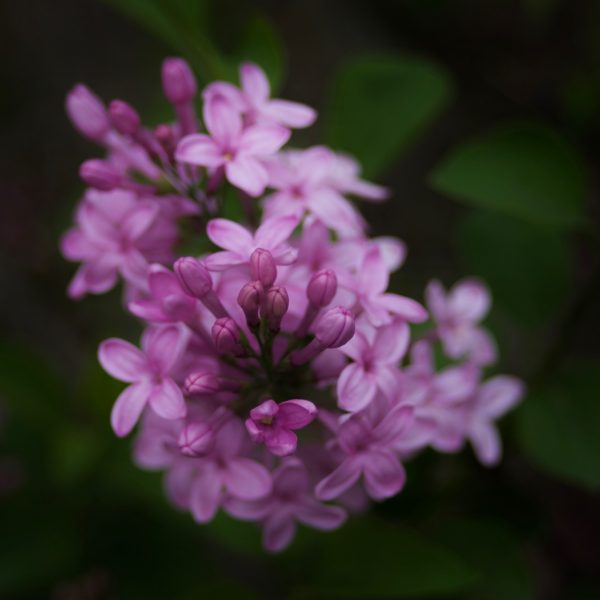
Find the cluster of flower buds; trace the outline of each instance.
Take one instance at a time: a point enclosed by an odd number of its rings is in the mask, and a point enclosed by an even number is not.
[[[173,503],[204,524],[221,509],[235,518],[259,522],[267,550],[280,551],[292,541],[298,523],[326,531],[340,526],[351,512],[399,493],[405,482],[403,463],[425,447],[455,453],[469,440],[483,464],[494,464],[502,454],[494,422],[518,402],[523,392],[522,383],[506,375],[483,380],[483,368],[496,361],[495,342],[480,324],[489,309],[490,297],[481,281],[461,281],[447,294],[439,282],[432,282],[425,291],[429,313],[418,301],[388,291],[389,275],[403,264],[406,248],[397,238],[368,238],[364,222],[348,196],[380,201],[387,197],[386,189],[361,179],[356,161],[320,146],[302,150],[282,150],[293,128],[309,126],[317,115],[308,106],[272,98],[265,74],[254,64],[241,65],[239,88],[227,82],[210,83],[202,93],[202,119],[195,113],[196,80],[182,59],[167,59],[162,68],[163,91],[174,108],[176,122],[145,129],[133,107],[117,99],[107,107],[87,89],[79,85],[68,95],[67,109],[75,125],[84,135],[106,147],[106,159],[86,161],[79,172],[89,188],[76,214],[77,225],[62,239],[65,257],[83,263],[69,288],[72,296],[104,292],[123,278],[127,309],[145,324],[139,348],[122,339],[108,339],[100,345],[99,360],[109,374],[128,385],[115,402],[110,422],[118,437],[138,428],[134,459],[144,468],[164,470],[167,492]],[[181,218],[201,228],[214,249],[199,256],[175,256]],[[247,227],[222,217],[224,197],[233,187],[248,216]],[[412,340],[410,324],[425,323],[431,314],[430,326]],[[443,366],[434,364],[435,346],[447,357]]]

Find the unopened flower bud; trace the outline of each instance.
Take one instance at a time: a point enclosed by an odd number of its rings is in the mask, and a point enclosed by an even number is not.
[[[269,289],[266,295],[264,306],[264,312],[269,324],[269,328],[273,331],[278,331],[280,327],[282,318],[287,312],[289,305],[289,299],[287,291],[284,287],[276,286]]]
[[[318,307],[325,307],[331,302],[337,291],[337,278],[335,272],[329,269],[323,269],[313,274],[307,287],[307,296],[311,304]]]
[[[315,338],[323,347],[332,348],[336,348],[341,346],[348,342],[353,336],[355,331],[355,320],[351,311],[343,307],[340,306],[327,310],[318,321],[315,328]]]
[[[197,92],[197,86],[195,77],[190,67],[186,61],[180,58],[169,58],[164,60],[162,67],[162,83],[164,94],[171,103],[175,105],[179,105],[191,101],[195,96]]]
[[[261,282],[264,288],[266,289],[272,286],[276,279],[277,275],[277,268],[272,254],[267,250],[258,247],[250,256],[250,267],[252,278]]]
[[[181,452],[185,455],[191,457],[196,457],[203,454],[209,449],[214,437],[214,431],[208,424],[199,422],[191,422],[184,426],[178,438],[178,445]]]
[[[207,269],[198,259],[191,257],[182,257],[177,260],[174,265],[174,270],[179,281],[183,289],[192,296],[200,299],[212,290],[212,279]]]
[[[80,167],[79,173],[82,180],[88,185],[102,191],[110,191],[121,185],[123,178],[116,168],[106,161],[98,159],[91,159],[84,162]]]
[[[190,395],[196,395],[213,394],[219,391],[220,389],[218,377],[213,373],[206,371],[201,371],[190,374],[185,380],[183,388],[185,394]]]
[[[216,320],[212,328],[211,332],[217,352],[221,354],[236,353],[240,347],[240,331],[238,326],[232,318],[224,317]]]
[[[119,132],[125,135],[135,135],[139,129],[141,121],[137,112],[131,105],[124,101],[116,99],[118,100],[112,100],[109,106],[109,113],[112,124]]]
[[[74,126],[85,136],[93,140],[99,141],[103,138],[110,128],[110,122],[104,105],[100,99],[84,85],[79,84],[72,89],[67,96],[66,103],[66,110]]]
[[[238,297],[238,303],[244,312],[249,326],[254,327],[258,325],[259,321],[258,312],[264,293],[264,289],[260,281],[253,281],[244,285],[240,291]]]

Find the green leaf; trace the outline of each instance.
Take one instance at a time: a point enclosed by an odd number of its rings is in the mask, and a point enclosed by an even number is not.
[[[358,58],[342,66],[334,82],[332,95],[327,114],[327,142],[335,148],[349,152],[360,160],[367,176],[372,177],[390,165],[399,154],[422,133],[448,103],[452,95],[452,84],[448,75],[438,66],[423,59],[406,56],[372,56]]]
[[[563,479],[580,484],[595,490],[600,490],[600,394],[600,361],[572,366],[560,373],[544,386],[531,392],[517,412],[517,432],[520,443],[530,460],[549,473]]]
[[[483,575],[479,587],[480,593],[475,596],[489,600],[529,600],[534,598],[532,575],[523,550],[515,536],[503,523],[470,519],[458,519],[444,525],[440,538],[446,546],[454,551],[470,566]]]
[[[431,183],[439,191],[471,205],[493,209],[530,222],[558,229],[566,229],[583,224],[585,199],[585,180],[580,156],[570,144],[554,131],[541,125],[524,122],[515,122],[502,125],[487,134],[459,146],[434,170]]]
[[[234,67],[236,75],[233,80],[237,82],[237,71],[242,61],[252,61],[259,65],[266,73],[271,84],[272,96],[280,90],[283,83],[285,55],[281,37],[268,20],[262,17],[256,17],[250,21],[246,30],[236,58]]]
[[[338,531],[319,536],[310,552],[305,552],[302,556],[305,576],[302,582],[309,597],[328,598],[394,598],[463,592],[472,587],[477,577],[458,557],[441,547],[421,537],[417,532],[393,524],[372,520],[361,519],[347,524]]]
[[[473,211],[465,217],[458,229],[458,246],[460,257],[466,271],[482,278],[489,284],[496,303],[513,316],[532,326],[542,323],[560,310],[568,294],[571,278],[571,253],[567,241],[559,235],[525,222],[495,213],[483,211]]]

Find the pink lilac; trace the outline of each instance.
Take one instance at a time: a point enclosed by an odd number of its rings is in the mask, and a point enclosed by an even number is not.
[[[357,161],[321,145],[302,150],[285,147],[291,128],[310,126],[317,114],[305,105],[271,98],[268,80],[257,66],[246,62],[240,69],[241,88],[225,82],[210,83],[201,93],[203,122],[196,115],[197,85],[192,69],[180,58],[167,58],[162,67],[163,92],[173,108],[174,120],[146,128],[135,109],[122,99],[105,103],[84,86],[76,86],[67,97],[67,111],[77,130],[102,148],[102,155],[83,162],[79,173],[87,187],[75,215],[75,225],[61,240],[63,255],[80,264],[68,292],[74,298],[107,291],[123,280],[126,308],[142,325],[141,349],[116,337],[102,342],[98,358],[108,374],[128,385],[114,402],[110,423],[119,437],[136,430],[135,459],[140,467],[163,471],[168,500],[202,524],[210,521],[221,509],[231,517],[255,522],[262,528],[264,548],[275,553],[290,545],[299,524],[327,531],[341,526],[349,512],[364,511],[370,500],[382,501],[399,493],[406,483],[405,462],[427,447],[449,454],[470,443],[482,465],[493,466],[501,457],[501,442],[495,423],[524,397],[523,383],[507,374],[484,379],[483,369],[498,357],[492,337],[481,325],[492,301],[486,287],[474,278],[460,281],[448,292],[435,280],[425,291],[429,313],[417,300],[389,291],[390,276],[406,260],[406,246],[395,237],[368,238],[367,225],[349,196],[377,202],[389,196],[387,189],[362,179]],[[238,222],[224,217],[238,204],[245,217]],[[416,334],[411,328],[413,323],[423,324]]]

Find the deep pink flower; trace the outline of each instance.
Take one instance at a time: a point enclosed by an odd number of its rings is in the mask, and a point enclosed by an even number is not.
[[[247,229],[232,221],[225,219],[214,219],[209,222],[207,229],[207,234],[211,241],[218,246],[225,249],[225,251],[211,254],[205,260],[206,267],[211,270],[219,271],[240,265],[249,264],[254,251],[260,248],[269,251],[277,265],[290,265],[297,257],[297,251],[288,245],[287,241],[299,221],[293,216],[286,216],[265,220],[252,236]]]
[[[355,412],[364,408],[372,401],[379,389],[389,398],[395,393],[399,384],[400,373],[398,366],[400,360],[407,350],[410,334],[408,326],[405,322],[398,320],[373,332],[370,327],[357,332],[354,336],[346,345],[342,346],[342,351],[353,360],[341,373],[337,385],[337,394],[338,406],[345,410]]]
[[[133,429],[146,405],[149,404],[153,411],[162,418],[169,420],[183,418],[186,413],[186,405],[180,388],[169,374],[186,349],[189,335],[187,330],[180,326],[169,325],[164,327],[147,329],[142,338],[142,350],[123,340],[112,338],[101,343],[98,356],[101,366],[114,378],[131,384],[120,394],[113,408],[111,418],[112,427],[118,436],[125,436]]]
[[[246,421],[246,428],[254,442],[264,443],[271,453],[277,456],[285,456],[293,453],[296,449],[297,437],[293,430],[301,429],[313,421],[317,413],[317,407],[311,402],[306,400],[292,399],[278,404],[270,399],[265,401],[250,411],[250,416]]]
[[[268,174],[260,159],[277,151],[289,139],[290,131],[278,125],[253,125],[244,129],[241,117],[236,108],[223,97],[217,95],[208,99],[204,106],[204,122],[210,135],[196,134],[188,135],[179,142],[175,155],[177,160],[184,163],[212,168],[223,167],[227,178],[232,184],[252,196],[258,196],[263,192],[268,182]]]

